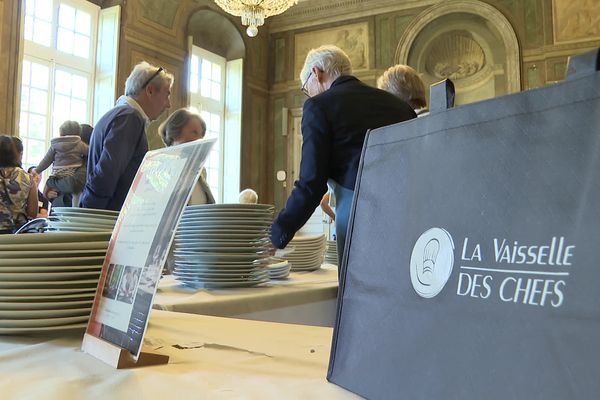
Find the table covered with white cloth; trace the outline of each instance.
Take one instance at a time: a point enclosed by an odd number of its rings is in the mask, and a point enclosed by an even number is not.
[[[257,287],[222,289],[195,289],[189,288],[178,282],[171,276],[165,276],[161,280],[154,302],[154,309],[208,315],[229,317],[287,323],[322,326],[333,326],[335,318],[336,300],[338,285],[337,267],[325,265],[315,272],[292,272],[287,280],[273,280]]]
[[[292,325],[177,313],[154,310],[151,315],[144,350],[169,355],[171,360],[166,365],[117,370],[81,351],[82,332],[49,336],[0,336],[0,391],[2,399],[126,399],[257,398],[284,398],[299,399],[314,398],[331,399],[354,398],[353,394],[325,381],[332,333],[332,328]]]

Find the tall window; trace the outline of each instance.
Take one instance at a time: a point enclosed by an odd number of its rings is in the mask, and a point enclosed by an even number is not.
[[[222,200],[223,184],[223,158],[225,99],[225,74],[226,60],[222,57],[194,46],[191,59],[190,78],[191,107],[200,113],[207,126],[206,138],[217,138],[217,143],[213,147],[206,162],[207,182],[215,198]]]
[[[22,64],[21,95],[21,103],[19,123],[19,132],[24,144],[24,166],[37,165],[45,153],[51,139],[59,135],[58,128],[66,120],[74,120],[80,123],[90,123],[92,119],[92,99],[94,83],[95,57],[99,8],[95,5],[83,0],[25,0],[24,21],[24,52]]]

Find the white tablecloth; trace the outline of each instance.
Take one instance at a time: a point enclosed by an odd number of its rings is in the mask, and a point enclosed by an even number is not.
[[[314,272],[298,273],[292,272],[288,280],[273,280],[258,287],[225,289],[195,290],[180,284],[171,276],[164,277],[161,281],[154,302],[155,309],[207,315],[231,317],[267,321],[332,327],[334,323],[338,284],[337,269],[332,266],[326,265]]]
[[[168,365],[121,370],[116,370],[80,350],[82,333],[54,337],[0,337],[0,398],[5,399],[173,399],[234,399],[245,398],[268,399],[328,399],[357,398],[352,393],[327,382],[325,378],[330,348],[332,328],[290,325],[156,311],[152,312],[146,343],[154,353],[168,354],[171,358]]]

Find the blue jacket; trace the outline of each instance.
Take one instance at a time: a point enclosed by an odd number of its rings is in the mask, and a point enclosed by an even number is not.
[[[120,210],[122,206],[139,167],[148,149],[148,145],[145,130],[145,120],[135,109],[127,105],[120,105],[107,112],[98,122],[92,131],[89,152],[87,172],[87,181],[81,196],[80,205],[86,208]]]
[[[303,107],[302,124],[303,143],[299,178],[284,208],[271,226],[271,240],[276,247],[283,248],[311,216],[327,189],[326,182],[330,178],[347,189],[354,190],[355,183],[363,144],[367,130],[386,126],[416,117],[415,113],[409,105],[395,96],[382,90],[366,85],[353,76],[341,76],[334,81],[329,89],[322,93],[306,100]]]

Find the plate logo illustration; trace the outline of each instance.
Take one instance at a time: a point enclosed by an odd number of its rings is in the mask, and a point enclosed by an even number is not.
[[[454,260],[454,244],[451,236],[445,229],[435,227],[428,230],[417,239],[412,251],[410,263],[410,270],[411,282],[418,295],[425,298],[431,298],[439,294],[447,282],[452,272]]]

